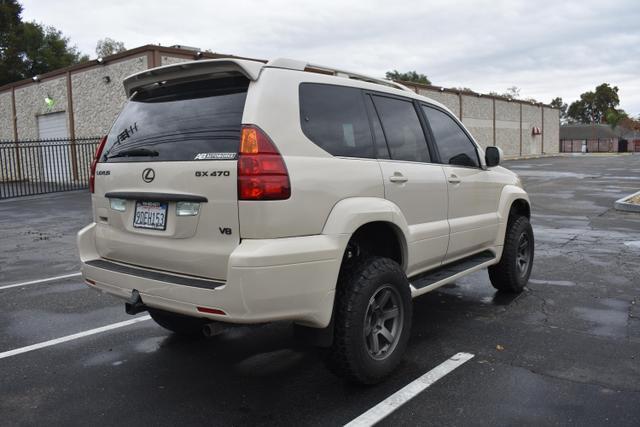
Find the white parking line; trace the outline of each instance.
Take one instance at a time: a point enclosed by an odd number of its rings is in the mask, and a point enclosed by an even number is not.
[[[152,317],[146,315],[129,320],[104,326],[78,333],[55,339],[16,349],[0,353],[0,359],[1,359],[28,352],[51,346],[70,341],[111,330],[127,326],[148,320]]]
[[[44,283],[63,279],[80,276],[82,274],[79,272],[74,273],[63,275],[40,279],[24,282],[12,284],[8,285],[0,286],[0,290],[30,285]]]
[[[370,426],[377,423],[440,379],[474,357],[474,354],[464,353],[458,353],[442,363],[367,411],[347,424],[346,427],[365,426]]]

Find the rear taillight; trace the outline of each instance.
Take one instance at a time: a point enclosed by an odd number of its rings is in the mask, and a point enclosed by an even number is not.
[[[94,193],[95,187],[95,174],[98,161],[101,155],[105,145],[107,138],[105,135],[101,140],[98,146],[93,160],[90,167],[89,187],[91,193]]]
[[[242,129],[240,149],[238,160],[238,199],[243,200],[279,200],[288,199],[291,193],[289,177],[283,158],[271,140],[260,128],[250,125],[244,125]]]

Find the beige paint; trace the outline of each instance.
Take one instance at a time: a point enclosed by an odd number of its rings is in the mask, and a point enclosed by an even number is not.
[[[238,202],[236,192],[236,161],[113,163],[100,164],[98,169],[110,173],[96,177],[96,191],[93,196],[94,222],[79,233],[78,242],[84,277],[96,282],[92,286],[126,299],[136,288],[149,306],[185,314],[238,323],[254,323],[286,319],[317,327],[327,326],[331,318],[337,278],[347,243],[358,227],[373,221],[384,221],[397,230],[406,260],[403,266],[409,278],[442,264],[487,249],[497,256],[494,260],[422,289],[410,288],[414,297],[500,260],[509,208],[515,199],[529,200],[515,175],[501,167],[485,168],[483,148],[477,147],[483,168],[466,168],[423,163],[333,157],[307,139],[299,125],[298,87],[301,82],[329,83],[385,92],[446,108],[439,103],[411,92],[363,81],[312,73],[264,67],[251,83],[242,122],[260,126],[276,144],[286,163],[291,181],[292,195],[288,200],[264,202]],[[131,228],[134,203],[129,201],[126,212],[111,211],[105,193],[109,191],[141,191],[199,195],[207,198],[198,217],[178,218],[174,215],[175,203],[170,203],[168,227],[166,231],[147,231]],[[225,286],[212,290],[181,286],[105,270],[87,265],[87,261],[104,257],[149,269],[223,280]],[[206,180],[194,178],[194,171],[204,168],[230,171],[224,179]],[[225,310],[226,316],[197,313],[197,305]],[[150,184],[141,180],[142,170],[148,167],[156,169],[156,179]],[[232,235],[220,234],[219,227],[231,227]],[[488,120],[478,112],[476,120]],[[228,61],[221,61],[221,67],[228,67]]]

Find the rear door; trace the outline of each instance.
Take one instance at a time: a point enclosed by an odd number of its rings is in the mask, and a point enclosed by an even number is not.
[[[101,256],[108,259],[165,271],[225,280],[229,255],[239,243],[236,160],[240,138],[242,118],[249,80],[239,76],[183,83],[162,82],[141,90],[133,95],[112,127],[97,167],[94,203],[97,226],[96,245]]]
[[[410,233],[408,271],[409,275],[440,265],[446,253],[449,235],[449,228],[447,218],[447,187],[443,170],[441,165],[432,163],[424,131],[414,104],[412,100],[371,94],[374,132],[376,136],[376,142],[383,139],[388,147],[387,160],[379,154],[379,162],[384,179],[385,197],[396,204],[401,210],[407,222]]]
[[[449,245],[445,262],[449,262],[491,246],[495,240],[498,226],[497,210],[502,184],[491,170],[484,170],[481,165],[476,146],[458,123],[445,111],[431,106],[421,105],[428,121],[446,177],[448,189],[448,217],[451,231]]]

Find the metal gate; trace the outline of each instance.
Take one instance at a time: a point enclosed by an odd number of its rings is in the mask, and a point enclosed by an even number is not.
[[[88,187],[90,165],[99,142],[99,138],[86,138],[71,140],[50,140],[46,141],[36,140],[8,141],[0,141],[0,199],[64,191],[83,189]]]

